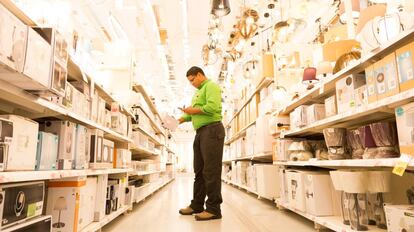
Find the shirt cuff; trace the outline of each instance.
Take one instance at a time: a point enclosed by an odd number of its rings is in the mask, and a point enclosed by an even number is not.
[[[187,121],[191,121],[191,115],[185,114],[184,114],[180,117],[184,119],[184,121],[189,122]]]

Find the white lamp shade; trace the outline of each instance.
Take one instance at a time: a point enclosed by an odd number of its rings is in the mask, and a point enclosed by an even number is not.
[[[366,8],[361,11],[360,16],[356,30],[356,34],[359,34],[367,23],[369,21],[373,19],[378,16],[380,17],[384,16],[386,12],[386,8],[387,8],[385,4],[376,4],[378,5],[373,5]]]
[[[333,72],[333,67],[331,63],[332,62],[326,61],[322,61],[324,62],[319,63],[317,67],[317,75],[329,74]]]
[[[391,172],[389,171],[370,171],[369,174],[369,179],[368,188],[369,192],[375,193],[379,193],[390,192],[391,186]]]
[[[354,18],[358,18],[360,14],[360,0],[351,0],[352,8],[352,17]],[[341,21],[345,22],[346,20],[345,5],[345,1],[341,1],[341,3],[339,7],[339,13]]]
[[[54,205],[54,210],[67,210],[67,201],[65,197],[59,197],[56,201]]]

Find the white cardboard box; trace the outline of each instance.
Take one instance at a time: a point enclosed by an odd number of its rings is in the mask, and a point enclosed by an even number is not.
[[[108,179],[108,175],[106,174],[104,175],[98,175],[97,178],[97,183],[96,194],[94,212],[94,221],[96,222],[100,222],[105,216],[106,197],[107,193]]]
[[[256,150],[255,149],[255,143],[256,131],[256,127],[257,126],[253,125],[247,129],[246,132],[246,140],[245,144],[246,146],[245,148],[246,152],[246,156],[251,156],[255,155]]]
[[[336,81],[336,96],[338,113],[341,113],[346,112],[355,108],[356,107],[356,103],[355,99],[356,89],[364,85],[366,85],[366,80],[365,75],[353,74]]]
[[[35,170],[36,162],[37,142],[38,138],[39,124],[36,122],[26,118],[20,116],[14,115],[0,115],[0,117],[8,120],[13,122],[13,138],[9,150],[9,154],[6,158],[5,170],[10,171]]]
[[[82,193],[81,189],[85,187],[86,183],[86,177],[75,178],[65,179],[65,181],[60,180],[58,181],[50,181],[48,185],[48,192],[47,207],[46,212],[48,215],[52,215],[52,232],[68,232],[79,231],[79,214],[81,205],[81,197]]]
[[[307,110],[308,106],[306,105],[302,105],[298,107],[295,110],[290,113],[290,123],[291,129],[295,129],[299,128],[304,127],[307,125],[308,125],[307,118]]]
[[[410,156],[414,156],[414,103],[410,103],[396,108],[395,110],[397,126],[398,135],[400,150],[401,154],[407,154]]]
[[[305,186],[306,208],[307,212],[313,215],[318,216],[330,216],[334,215],[333,209],[332,190],[333,192],[332,182],[329,173],[307,172],[309,173],[304,173],[305,177]]]
[[[283,203],[289,203],[289,195],[288,182],[288,178],[287,173],[286,175],[287,170],[283,168],[280,168],[278,172],[279,175],[278,175],[280,183],[280,198]]]
[[[96,198],[97,184],[97,177],[88,177],[86,181],[86,185],[80,190],[80,198],[79,219],[79,226],[78,231],[82,231],[82,229],[83,229],[94,221],[94,214]]]
[[[72,165],[74,158],[75,145],[76,133],[76,126],[73,122],[67,121],[46,121],[44,125],[44,131],[56,134],[59,136],[58,162],[58,168],[61,170],[72,169]]]
[[[270,200],[274,200],[280,196],[280,184],[277,177],[278,175],[278,171],[279,167],[275,165],[257,164],[255,164],[257,185],[257,191],[259,196]]]
[[[336,115],[338,111],[337,112],[336,95],[334,95],[325,99],[325,116],[328,117]]]
[[[386,218],[387,222],[388,232],[400,232],[404,231],[409,232],[414,231],[414,206],[412,205],[387,205],[386,203],[385,208]]]
[[[289,204],[291,207],[303,212],[306,212],[306,202],[305,193],[304,178],[304,174],[302,171],[294,170],[289,170],[286,172],[288,179],[288,188],[289,200]]]
[[[309,125],[325,118],[325,105],[323,104],[312,104],[314,105],[310,105],[307,109],[307,124]]]
[[[89,129],[83,126],[78,124],[77,126],[76,124],[76,134],[75,153],[73,167],[75,169],[86,169],[88,168],[90,153],[90,134]]]
[[[55,170],[58,168],[57,165],[57,158],[58,152],[59,138],[57,135],[50,133],[39,131],[39,137],[37,147],[36,166],[36,170]]]
[[[271,116],[269,115],[262,115],[257,118],[256,123],[256,133],[254,137],[254,154],[257,155],[257,154],[271,152],[272,150],[272,143],[274,139],[272,135],[269,130],[269,120]]]

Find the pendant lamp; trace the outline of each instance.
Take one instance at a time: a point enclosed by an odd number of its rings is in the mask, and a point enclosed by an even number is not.
[[[352,8],[352,18],[354,19],[358,19],[360,15],[360,0],[351,0]],[[345,7],[345,2],[343,1],[341,1],[341,3],[339,7],[339,12],[340,20],[342,23],[346,23],[347,19]]]
[[[212,8],[211,13],[216,16],[220,17],[228,15],[231,11],[230,7],[229,0],[213,0],[212,4]]]
[[[324,62],[319,63],[317,67],[317,75],[322,75],[324,78],[328,76],[328,74],[332,74],[333,70],[333,66],[332,66],[331,62],[327,61],[322,61]]]
[[[369,21],[375,18],[376,17],[380,17],[384,16],[386,12],[387,6],[386,4],[375,4],[377,5],[373,5],[366,8],[361,11],[359,20],[357,26],[356,30],[356,34],[359,34],[367,23]]]
[[[309,90],[313,88],[314,87],[314,83],[317,83],[319,81],[316,77],[316,68],[312,67],[306,67],[304,71],[302,83],[306,84],[308,86],[307,89]]]
[[[240,34],[244,39],[248,39],[252,37],[256,32],[258,28],[257,21],[258,23],[259,17],[258,12],[252,9],[248,9],[244,11],[242,19],[239,21],[238,28]]]

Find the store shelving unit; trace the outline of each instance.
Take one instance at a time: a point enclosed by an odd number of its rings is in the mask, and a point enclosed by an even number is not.
[[[252,122],[243,128],[229,139],[226,142],[225,140],[225,145],[229,145],[230,144],[236,140],[246,135],[246,130],[250,127],[256,123],[256,120]]]
[[[107,224],[112,221],[119,216],[125,213],[129,208],[129,206],[125,206],[106,216],[99,222],[94,222],[90,224],[82,230],[80,231],[83,232],[94,232],[99,230]]]
[[[140,126],[136,127],[136,129],[137,129],[144,134],[152,141],[157,145],[155,146],[159,146],[164,145],[166,144],[162,144],[161,141],[148,132],[143,128]]]
[[[273,84],[273,78],[267,77],[263,79],[257,87],[246,100],[241,106],[239,109],[231,118],[227,123],[228,124],[224,126],[226,127],[229,127],[231,123],[240,113],[253,98],[258,92],[264,88],[269,86],[272,82]]]
[[[278,109],[274,114],[287,115],[300,105],[323,102],[321,101],[335,91],[335,83],[340,79],[350,74],[354,73],[358,73],[363,71],[369,66],[376,61],[382,58],[389,53],[413,41],[414,29],[407,31],[402,33],[395,39],[391,41],[384,45],[380,48],[363,57],[358,61],[337,73],[331,76],[324,80],[313,88],[305,93],[297,99],[291,102],[290,102],[279,110]]]
[[[257,195],[259,197],[260,197],[258,193],[250,188],[248,186],[239,184],[231,181],[230,180],[222,179],[223,182],[228,184],[234,187],[236,187],[240,189],[246,190],[249,194],[250,193]]]
[[[133,156],[147,157],[150,156],[159,156],[160,154],[154,151],[152,151],[148,149],[138,145],[134,144],[131,148],[130,150],[131,150]]]
[[[129,172],[129,176],[135,176],[133,175],[140,176],[149,175],[159,173],[165,172],[160,170],[159,170],[157,171],[133,171]]]
[[[298,210],[281,201],[280,199],[276,199],[275,202],[277,207],[281,209],[286,209],[291,211],[306,218],[311,221],[315,222],[315,229],[320,230],[324,229],[322,228],[327,228],[335,231],[342,232],[355,232],[357,231],[351,229],[351,227],[342,223],[342,218],[339,216],[331,216],[321,217],[312,215]],[[377,228],[379,227],[373,226],[369,226],[368,231],[377,232],[386,232],[386,230],[382,229]]]
[[[132,171],[132,169],[87,169],[85,170],[64,170],[42,171],[26,171],[4,172],[0,172],[0,184],[7,183],[28,181],[45,180],[57,179],[74,177],[83,176],[88,176],[110,174],[115,174],[126,173]]]
[[[272,153],[270,152],[266,153],[261,153],[249,156],[240,157],[228,160],[224,160],[223,163],[231,163],[231,161],[255,161],[253,160],[260,161],[269,161],[269,163],[272,159]]]

